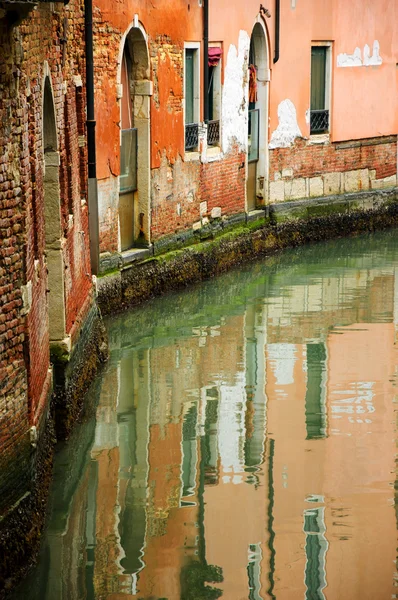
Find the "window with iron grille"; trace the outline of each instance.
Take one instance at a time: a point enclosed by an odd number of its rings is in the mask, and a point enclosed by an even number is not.
[[[198,87],[198,49],[187,47],[185,51],[184,89],[185,93],[185,150],[195,150],[198,145],[199,102]]]
[[[220,139],[220,124],[221,102],[221,62],[222,49],[218,46],[211,46],[209,49],[209,73],[208,96],[208,101],[209,119],[207,131],[207,142],[208,146],[215,146],[219,145]]]
[[[330,119],[329,104],[329,85],[330,77],[329,73],[330,65],[329,55],[330,51],[330,47],[326,45],[316,45],[311,47],[311,93],[310,116],[310,134],[319,134],[329,132]]]

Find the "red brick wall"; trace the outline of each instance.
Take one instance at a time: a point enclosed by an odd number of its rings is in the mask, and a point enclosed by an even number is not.
[[[200,197],[199,193],[200,165],[199,161],[184,162],[180,159],[173,165],[168,164],[165,158],[162,165],[159,169],[153,169],[151,182],[152,192],[151,237],[155,239],[192,227],[192,223],[200,219]]]
[[[378,138],[356,142],[349,142],[337,144],[327,144],[323,145],[311,144],[303,140],[297,140],[293,148],[282,148],[270,150],[270,170],[269,175],[270,181],[274,180],[275,173],[284,169],[293,169],[293,178],[304,177],[311,177],[329,172],[343,172],[362,169],[376,169],[376,180],[397,174],[397,142],[389,138]]]
[[[202,164],[199,160],[185,162],[180,159],[173,165],[168,164],[164,158],[161,168],[152,170],[152,204],[151,237],[154,241],[165,235],[169,235],[192,228],[192,224],[200,220],[200,203],[207,201],[207,211],[206,215],[210,216],[211,210],[215,207],[220,207],[224,216],[245,212],[245,154],[234,147],[229,154],[218,160]]]
[[[29,425],[36,421],[45,409],[49,391],[49,343],[47,291],[48,283],[45,250],[45,216],[44,205],[42,120],[44,65],[47,60],[52,82],[60,160],[60,194],[65,270],[65,301],[67,332],[71,330],[91,290],[88,232],[88,213],[86,201],[86,150],[81,137],[85,132],[85,89],[76,85],[84,72],[84,5],[82,0],[73,0],[65,7],[61,4],[41,4],[17,27],[11,29],[4,18],[0,18],[0,325],[0,457],[20,456],[20,448],[29,440]],[[28,314],[22,300],[24,287],[31,286],[31,302]],[[0,485],[5,499],[8,493],[13,496],[11,480],[3,486],[0,475]],[[64,42],[64,18],[68,18],[67,41],[64,52]]]
[[[221,207],[223,215],[228,215],[236,213],[241,213],[245,211],[245,153],[241,152],[236,146],[223,159],[201,165],[200,192],[202,201],[206,201],[209,214],[214,207]]]

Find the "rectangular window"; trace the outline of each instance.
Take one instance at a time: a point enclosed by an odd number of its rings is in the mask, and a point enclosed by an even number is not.
[[[330,45],[317,45],[311,47],[311,90],[310,113],[310,134],[316,134],[327,133],[329,130],[329,107],[330,85]]]
[[[220,135],[221,96],[221,64],[222,50],[221,46],[212,45],[208,49],[209,80],[208,83],[208,99],[209,119],[207,131],[207,140],[208,146],[215,146],[219,145]]]
[[[194,123],[194,90],[195,86],[194,75],[194,55],[197,50],[190,49],[186,49],[185,56],[185,120],[186,124]]]
[[[198,78],[199,70],[198,48],[186,47],[185,50],[184,89],[185,105],[185,150],[195,150],[198,145],[199,100],[199,82]]]
[[[125,193],[137,190],[137,129],[135,128],[121,130],[121,137],[120,171],[120,193]]]

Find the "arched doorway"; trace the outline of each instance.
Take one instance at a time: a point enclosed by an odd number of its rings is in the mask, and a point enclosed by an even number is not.
[[[268,116],[269,94],[269,81],[270,77],[267,32],[262,18],[259,16],[254,26],[251,37],[249,57],[249,108],[248,131],[248,159],[247,182],[247,211],[252,210],[266,203],[268,184]]]
[[[123,42],[123,48],[120,67],[121,99],[121,140],[120,163],[119,220],[120,241],[121,251],[137,246],[147,246],[150,242],[150,97],[152,93],[152,85],[150,80],[149,59],[145,33],[137,23],[128,32]]]
[[[50,342],[64,340],[66,333],[65,306],[64,275],[64,263],[62,251],[62,235],[59,173],[60,159],[58,150],[56,122],[53,95],[49,76],[47,75],[44,82],[43,107],[43,139],[44,161],[44,202],[46,259],[48,274],[47,286]]]

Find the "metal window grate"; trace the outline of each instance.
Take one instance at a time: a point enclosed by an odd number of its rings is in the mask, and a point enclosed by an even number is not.
[[[209,146],[216,145],[219,143],[220,135],[220,121],[218,120],[213,120],[208,122],[207,137],[207,143]]]
[[[188,150],[196,148],[198,145],[198,124],[192,123],[185,125],[185,149]]]
[[[317,133],[326,133],[329,129],[329,110],[311,110],[310,117],[310,134]]]

